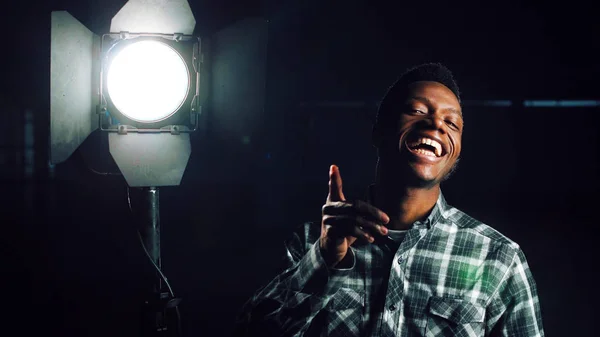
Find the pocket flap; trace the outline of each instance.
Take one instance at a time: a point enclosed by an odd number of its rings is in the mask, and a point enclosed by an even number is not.
[[[328,307],[335,310],[341,310],[355,308],[360,308],[364,307],[364,297],[363,293],[350,289],[346,288],[339,288],[336,292],[332,297],[328,303]]]
[[[483,322],[485,313],[485,308],[479,305],[460,299],[436,297],[435,296],[430,299],[429,312],[432,314],[446,319],[459,324],[463,324],[477,322]]]

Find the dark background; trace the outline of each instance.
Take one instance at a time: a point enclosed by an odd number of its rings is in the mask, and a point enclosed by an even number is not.
[[[274,277],[280,243],[301,221],[318,219],[327,191],[327,172],[331,162],[340,165],[346,196],[361,197],[374,176],[375,153],[369,142],[370,128],[378,100],[395,78],[406,68],[422,62],[441,61],[453,70],[463,93],[465,120],[462,167],[442,188],[450,203],[501,231],[522,246],[537,282],[547,336],[594,336],[597,269],[596,241],[598,180],[597,135],[599,107],[543,108],[523,107],[523,100],[600,100],[596,82],[600,73],[599,20],[591,2],[495,2],[483,5],[456,2],[308,1],[222,1],[190,1],[197,22],[195,34],[207,37],[245,17],[260,16],[269,20],[265,109],[255,116],[240,116],[235,133],[219,131],[219,118],[208,105],[203,116],[206,128],[192,136],[192,154],[181,186],[161,189],[161,215],[164,270],[177,294],[183,298],[181,306],[185,336],[226,336],[241,305],[257,288]],[[125,1],[66,1],[16,2],[2,9],[0,119],[1,236],[3,331],[66,336],[138,336],[141,289],[153,272],[141,249],[127,207],[126,186],[121,176],[102,176],[92,173],[77,152],[66,162],[53,167],[48,165],[49,85],[49,11],[66,9],[98,35],[108,31],[111,18]],[[97,150],[97,158],[109,158],[104,136],[95,131],[83,145]],[[484,106],[485,100],[510,100],[511,107]],[[99,171],[117,171],[110,160],[94,168]]]

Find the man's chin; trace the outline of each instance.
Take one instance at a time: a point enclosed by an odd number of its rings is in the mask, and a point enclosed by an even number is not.
[[[431,174],[427,174],[414,169],[412,166],[403,172],[399,172],[398,177],[402,185],[410,187],[417,188],[429,189],[434,187],[442,182],[442,178]]]
[[[399,186],[407,186],[427,189],[432,188],[440,184],[444,181],[447,175],[440,171],[438,167],[432,167],[432,165],[425,165],[421,163],[415,162],[407,158],[400,157],[398,161],[390,161],[382,165],[387,166],[388,173],[386,178],[391,184],[395,180]],[[450,170],[451,173],[454,170]]]
[[[424,167],[418,164],[411,164],[409,169],[406,175],[409,181],[413,184],[417,186],[424,187],[430,187],[434,186],[442,181],[443,175],[436,171],[434,167]]]

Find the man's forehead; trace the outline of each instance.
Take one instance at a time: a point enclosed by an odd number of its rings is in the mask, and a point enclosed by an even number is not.
[[[435,81],[416,81],[411,83],[407,86],[409,93],[428,92],[429,94],[444,95],[452,96],[457,102],[458,99],[452,90],[442,83]]]

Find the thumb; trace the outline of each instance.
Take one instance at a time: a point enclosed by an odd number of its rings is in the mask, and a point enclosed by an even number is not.
[[[342,181],[339,169],[336,165],[331,165],[329,175],[329,192],[327,200],[330,201],[344,201],[346,200],[342,190]]]

